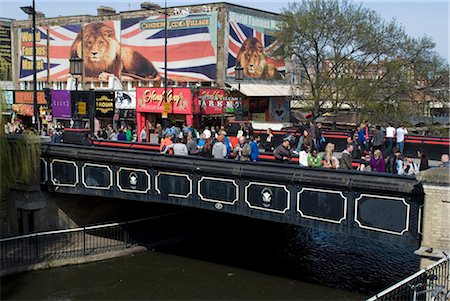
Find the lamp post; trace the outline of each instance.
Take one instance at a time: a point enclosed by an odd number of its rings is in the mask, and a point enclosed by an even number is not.
[[[235,78],[238,83],[238,90],[240,93],[240,82],[244,79],[244,75],[243,68],[241,65],[240,61],[238,60],[235,67]],[[241,102],[236,113],[236,120],[241,121],[243,113],[242,112],[242,100]]]
[[[155,12],[164,14],[164,104],[167,103],[168,84],[167,71],[167,51],[168,29],[168,17],[167,4],[167,0],[165,0],[164,9],[163,13],[162,11],[157,10],[153,7],[154,6],[146,5],[148,3],[145,3],[141,4],[141,8],[154,11]],[[167,127],[166,126],[166,118],[164,118],[163,123],[163,128]]]
[[[38,111],[37,100],[37,78],[36,55],[36,19],[35,0],[33,0],[31,6],[20,7],[22,11],[28,15],[32,15],[32,26],[33,42],[32,46],[33,66],[33,126],[39,133],[40,127]]]
[[[70,66],[70,74],[75,77],[75,90],[78,91],[78,76],[82,76],[83,61],[81,58],[75,57],[70,59],[69,58]]]
[[[70,74],[75,77],[75,90],[78,91],[78,76],[82,75],[83,61],[83,60],[77,57],[76,57],[69,59],[70,65]],[[73,115],[73,120],[74,122],[73,127],[77,129],[83,128],[82,127],[82,117],[80,113],[79,112],[79,102],[77,98],[76,105],[76,109]]]

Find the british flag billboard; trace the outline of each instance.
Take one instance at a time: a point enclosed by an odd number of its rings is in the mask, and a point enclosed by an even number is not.
[[[192,13],[188,15],[181,15],[169,16],[168,20],[167,41],[167,74],[169,79],[182,82],[191,81],[212,81],[216,79],[217,50],[217,11],[212,12],[196,13]],[[152,16],[145,18],[123,19],[121,22],[121,39],[122,49],[126,48],[138,53],[141,61],[145,60],[151,63],[160,77],[164,76],[164,62],[165,24],[164,15]],[[133,72],[128,72],[128,76],[143,76]],[[152,76],[144,74],[144,77]]]
[[[227,77],[231,78],[235,76],[235,67],[238,60],[244,70],[244,78],[263,79],[268,80],[281,79],[285,70],[285,63],[282,58],[274,55],[274,52],[282,45],[274,38],[274,33],[277,29],[277,20],[266,19],[230,11],[228,16],[229,22],[228,53]]]
[[[73,25],[51,26],[48,29],[49,49],[48,53],[49,57],[49,73],[50,81],[66,81],[69,75],[70,67],[69,60],[71,57],[71,48],[74,42],[81,31],[81,24],[75,24]]]

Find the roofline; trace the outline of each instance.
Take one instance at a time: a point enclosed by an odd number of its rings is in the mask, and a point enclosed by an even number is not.
[[[280,13],[277,13],[259,9],[241,5],[231,3],[221,1],[223,2],[212,2],[206,3],[190,4],[189,6],[213,5],[224,4],[222,5],[247,9],[259,12],[270,14],[276,16],[280,15]],[[65,17],[100,17],[97,15],[86,14],[83,14],[79,15],[72,15],[60,16],[50,17],[38,18],[37,21],[44,19],[55,19]],[[105,16],[119,15],[123,13],[129,13],[147,11],[143,9],[140,9],[136,10],[120,11],[118,12],[106,15]],[[185,7],[188,5],[180,5],[176,6],[169,6],[166,8],[174,8]],[[30,21],[27,19],[10,19],[8,20],[15,21]],[[161,7],[162,10],[165,7]],[[3,19],[7,19],[9,18],[5,18]]]

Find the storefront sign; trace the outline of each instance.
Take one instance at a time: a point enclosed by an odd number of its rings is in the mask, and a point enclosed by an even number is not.
[[[112,118],[114,114],[114,92],[95,92],[95,116],[98,117],[103,117]]]
[[[136,110],[137,112],[164,113],[164,104],[165,100],[164,93],[165,93],[164,88],[136,88],[136,97],[137,101]],[[170,104],[170,114],[185,114],[183,115],[192,114],[194,111],[192,101],[192,96],[190,88],[169,88],[167,95],[167,100]]]
[[[34,95],[33,91],[15,91],[15,103],[18,104],[33,104],[33,95]],[[45,95],[44,97],[44,92],[38,90],[37,95],[37,103],[40,104],[46,104]]]
[[[200,89],[198,100],[203,114],[209,115],[220,114],[226,113],[227,108],[234,108],[236,102],[241,100],[237,97],[233,97],[228,95],[228,94],[225,90],[217,89]]]
[[[71,106],[70,91],[60,90],[53,90],[52,92],[51,90],[52,104],[52,109],[53,117],[58,118],[70,118],[72,117],[71,112]]]
[[[115,109],[121,109],[132,110],[136,109],[136,92],[130,91],[119,91],[115,92]]]
[[[70,94],[71,103],[72,117],[74,113],[79,113],[81,112],[77,111],[78,106],[77,103],[81,103],[81,102],[86,104],[85,112],[81,115],[87,115],[87,111],[89,108],[89,91],[71,91]]]
[[[86,102],[78,102],[77,104],[78,114],[82,115],[86,115],[87,113],[87,107]]]

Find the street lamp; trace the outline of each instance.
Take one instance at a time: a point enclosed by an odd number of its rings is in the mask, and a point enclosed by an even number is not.
[[[167,103],[167,91],[168,85],[167,70],[167,51],[168,29],[168,17],[167,4],[167,0],[165,0],[164,11],[164,12],[159,11],[155,9],[153,5],[150,5],[150,3],[145,3],[141,4],[141,8],[154,11],[155,12],[164,14],[164,104]],[[164,119],[163,124],[163,128],[167,127],[166,126],[166,119]]]
[[[82,76],[83,61],[81,58],[75,57],[70,59],[69,58],[70,66],[70,74],[75,77],[75,89],[77,92],[78,88],[78,76]]]
[[[70,65],[70,74],[75,77],[75,90],[78,91],[78,77],[83,74],[82,73],[83,64],[83,60],[77,57],[76,57],[69,59]],[[78,99],[79,95],[76,95],[77,99],[76,104],[76,109],[74,113],[72,118],[74,122],[73,127],[77,129],[81,129],[82,127],[82,116],[79,111],[79,103]],[[91,127],[92,129],[92,124]]]
[[[240,93],[240,83],[244,78],[244,74],[243,70],[244,70],[239,60],[238,59],[235,68],[235,79],[238,83],[238,90]],[[242,119],[242,102],[241,102],[236,113],[236,120],[241,121]]]
[[[40,126],[38,113],[37,100],[37,78],[36,55],[36,19],[35,0],[33,0],[31,6],[20,7],[22,11],[28,15],[32,15],[32,26],[33,42],[32,46],[33,66],[33,126],[39,133],[40,129]]]

